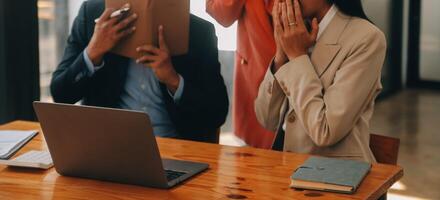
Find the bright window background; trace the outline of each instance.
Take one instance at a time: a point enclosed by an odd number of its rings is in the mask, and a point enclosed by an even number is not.
[[[436,22],[440,17],[440,12],[438,12],[438,8],[440,8],[440,0],[423,0],[422,3],[421,19],[420,52],[420,73],[421,79],[425,80],[434,81],[440,81],[440,67],[438,66],[440,62],[440,26],[438,22]]]
[[[205,1],[203,0],[192,0],[191,3],[191,13],[200,17],[214,24],[216,28],[216,32],[219,40],[218,45],[219,50],[228,51],[235,51],[236,49],[236,37],[237,23],[234,23],[231,27],[227,28],[225,28],[219,24],[211,17],[206,13]]]
[[[50,95],[49,86],[52,72],[56,69],[58,59],[56,55],[57,50],[56,39],[55,16],[55,2],[52,0],[39,0],[38,3],[39,30],[39,42],[40,76],[41,98],[42,101],[52,101]]]

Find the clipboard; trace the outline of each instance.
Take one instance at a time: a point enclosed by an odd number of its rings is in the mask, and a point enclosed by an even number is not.
[[[171,56],[183,55],[187,53],[189,48],[189,37],[190,15],[190,0],[105,0],[106,8],[113,8],[118,9],[129,3],[131,9],[127,15],[134,13],[138,14],[138,19],[132,24],[136,27],[136,31],[131,35],[121,40],[111,51],[112,53],[126,57],[136,59],[142,56],[136,49],[137,47],[148,44],[158,46],[158,27],[163,24],[164,28],[164,33],[166,42],[170,50]]]

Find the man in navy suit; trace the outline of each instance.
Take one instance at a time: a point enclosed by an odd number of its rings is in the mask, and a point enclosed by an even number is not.
[[[67,46],[62,60],[52,77],[51,90],[55,102],[72,104],[80,101],[85,105],[126,109],[142,111],[149,114],[153,125],[154,134],[158,136],[209,142],[218,142],[218,136],[217,131],[224,122],[227,114],[229,105],[226,88],[220,72],[220,65],[218,58],[217,40],[213,25],[191,14],[190,25],[190,32],[189,51],[186,55],[173,57],[170,56],[163,34],[166,28],[161,26],[158,31],[159,37],[159,47],[149,45],[139,46],[136,50],[144,55],[136,59],[130,59],[113,54],[109,52],[120,40],[131,35],[136,29],[132,22],[137,19],[137,13],[119,18],[111,18],[110,16],[114,9],[105,9],[105,2],[101,0],[90,0],[83,3],[73,25],[71,34],[68,39]]]

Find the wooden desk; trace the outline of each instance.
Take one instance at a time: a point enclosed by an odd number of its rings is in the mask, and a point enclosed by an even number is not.
[[[60,176],[53,168],[47,171],[30,169],[10,168],[0,165],[0,199],[126,199],[236,199],[344,199],[376,199],[386,192],[390,186],[403,176],[402,167],[377,164],[373,165],[372,170],[363,182],[357,192],[353,195],[308,191],[297,191],[289,188],[289,178],[293,170],[305,161],[309,156],[297,154],[277,152],[246,147],[242,148],[158,138],[161,155],[165,157],[195,161],[206,162],[210,164],[210,169],[181,185],[169,190],[163,190],[84,179]],[[11,129],[25,130],[40,129],[39,123],[19,121],[0,126],[0,130]],[[16,155],[19,155],[32,149],[39,150],[46,148],[43,136],[41,132]]]

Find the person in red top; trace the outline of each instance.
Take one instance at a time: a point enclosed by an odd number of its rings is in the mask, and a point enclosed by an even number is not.
[[[259,86],[263,79],[271,60],[274,56],[276,52],[276,48],[271,14],[274,0],[206,0],[206,6],[207,12],[219,23],[223,26],[228,27],[238,20],[238,42],[236,55],[233,108],[233,124],[235,134],[246,142],[250,146],[262,148],[270,148],[273,142],[274,134],[261,126],[257,120],[254,109],[254,102],[257,96]]]

